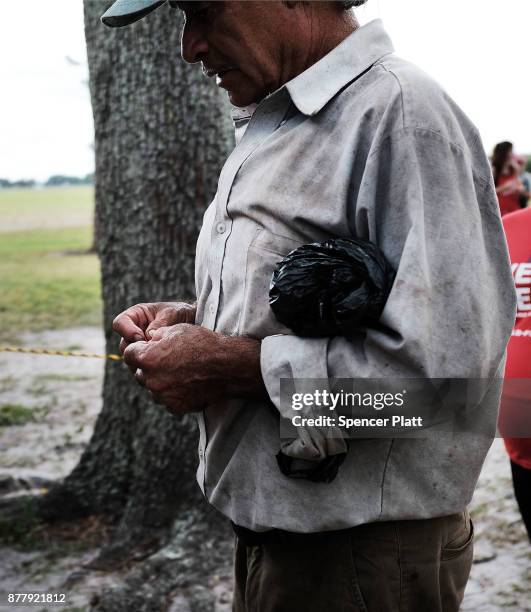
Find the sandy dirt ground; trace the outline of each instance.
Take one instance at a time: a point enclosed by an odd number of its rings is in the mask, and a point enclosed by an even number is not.
[[[92,359],[53,357],[0,353],[0,405],[13,404],[34,408],[34,420],[21,425],[0,428],[0,502],[31,487],[45,488],[48,481],[63,477],[74,467],[84,446],[90,438],[94,421],[101,407],[100,392],[103,374],[103,361]],[[466,611],[489,612],[512,610],[520,612],[531,611],[531,546],[528,541],[513,496],[508,461],[501,440],[496,440],[489,453],[471,507],[476,536],[474,565],[462,608]],[[96,545],[91,543],[91,526],[84,524],[82,531],[61,547],[37,547],[3,546],[0,550],[0,593],[38,591],[66,593],[70,612],[88,610],[91,596],[105,585],[116,583],[121,576],[88,570],[84,565],[96,554]],[[102,352],[104,344],[101,331],[94,327],[23,335],[21,345]],[[230,608],[230,586],[228,578],[213,577],[212,587],[217,596],[216,612],[227,612]],[[175,601],[171,612],[187,612],[188,606]],[[36,605],[26,608],[34,611],[47,609]],[[11,610],[9,606],[0,604],[0,609]],[[12,609],[23,610],[21,606]]]

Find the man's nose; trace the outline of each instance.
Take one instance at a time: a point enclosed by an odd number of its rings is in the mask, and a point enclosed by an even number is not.
[[[182,32],[181,45],[181,53],[183,60],[189,63],[195,63],[200,61],[208,54],[208,44],[206,39],[201,32],[199,28],[193,28],[186,24],[185,25]]]

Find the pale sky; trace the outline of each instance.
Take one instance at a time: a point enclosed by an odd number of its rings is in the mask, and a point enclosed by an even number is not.
[[[83,175],[93,170],[93,128],[88,89],[85,83],[87,76],[83,23],[82,0],[0,0],[0,179],[35,178],[42,181],[52,174]],[[531,0],[369,0],[367,5],[356,11],[362,24],[376,17],[382,19],[399,55],[419,65],[441,83],[479,128],[488,151],[500,140],[512,140],[518,153],[531,153],[530,105],[528,97],[531,70],[528,64],[531,21]],[[83,64],[76,67],[67,61],[67,56]]]

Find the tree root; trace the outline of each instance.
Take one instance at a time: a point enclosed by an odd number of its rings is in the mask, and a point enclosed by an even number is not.
[[[227,521],[218,517],[210,517],[206,519],[203,513],[192,512],[184,519],[176,521],[169,541],[166,546],[140,563],[135,563],[126,574],[118,586],[108,587],[91,600],[91,610],[95,612],[125,612],[131,610],[138,612],[213,612],[216,600],[215,587],[222,582],[227,585],[223,587],[228,593],[232,572],[231,565],[233,536]]]
[[[169,539],[171,531],[167,528],[138,528],[129,533],[124,539],[116,535],[116,529],[111,538],[101,549],[97,556],[85,565],[86,568],[101,571],[115,571],[123,569],[145,559],[159,551]]]
[[[89,504],[80,502],[79,496],[62,483],[58,483],[46,493],[38,498],[37,509],[37,514],[42,521],[49,522],[71,520],[87,516],[92,513],[92,509]]]

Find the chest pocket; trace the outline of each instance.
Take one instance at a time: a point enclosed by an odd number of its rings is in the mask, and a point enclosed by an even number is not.
[[[238,334],[253,337],[260,339],[275,334],[294,334],[291,330],[277,321],[269,305],[269,290],[271,278],[276,265],[290,252],[303,244],[303,242],[287,237],[272,233],[260,227],[257,232],[248,249],[246,265],[243,306],[241,312],[238,328]]]

